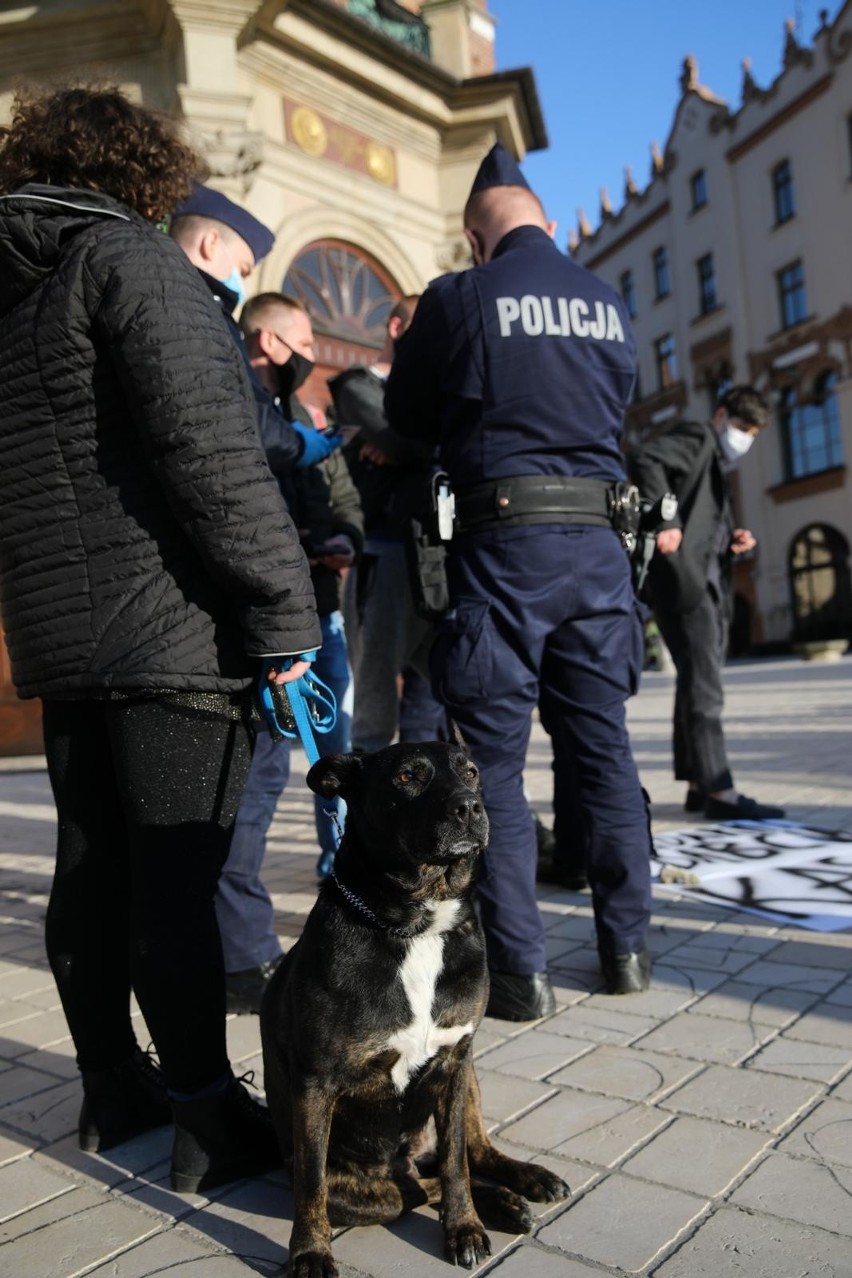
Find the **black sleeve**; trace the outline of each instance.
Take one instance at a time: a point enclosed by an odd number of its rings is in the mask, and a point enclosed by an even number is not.
[[[438,442],[441,423],[441,391],[443,371],[449,366],[451,333],[440,290],[433,285],[422,295],[409,328],[398,342],[385,393],[385,410],[390,426],[401,435],[433,444]]]
[[[691,477],[699,466],[703,465],[713,446],[707,427],[699,422],[682,422],[668,432],[645,444],[631,457],[629,469],[633,480],[643,497],[654,503],[666,492],[672,492],[680,499]],[[673,526],[679,526],[679,519],[674,519]]]
[[[401,465],[427,465],[431,456],[431,448],[427,445],[411,439],[404,438],[389,426],[384,410],[382,386],[378,381],[370,382],[365,375],[348,377],[344,374],[330,385],[334,399],[336,420],[343,426],[357,426],[362,439],[376,446],[395,462]]]
[[[99,299],[94,315],[133,414],[131,423],[177,520],[196,547],[209,574],[238,607],[248,654],[292,653],[316,647],[320,638],[308,565],[261,447],[253,397],[243,360],[199,275],[176,245],[141,229],[101,239],[98,253],[90,255],[86,270]]]
[[[261,387],[254,389],[254,395],[260,439],[270,468],[275,476],[281,477],[289,475],[294,469],[302,454],[304,446],[302,438],[285,415],[281,406]]]

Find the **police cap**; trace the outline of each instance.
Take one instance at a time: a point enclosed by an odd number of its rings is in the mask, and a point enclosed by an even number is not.
[[[501,143],[497,142],[483,159],[473,183],[470,194],[474,195],[487,189],[503,186],[515,186],[530,189],[515,159]]]
[[[257,263],[267,255],[273,246],[275,237],[272,231],[246,210],[215,189],[196,182],[190,194],[173,212],[173,219],[185,216],[197,216],[213,219],[229,227],[241,237],[249,247]]]

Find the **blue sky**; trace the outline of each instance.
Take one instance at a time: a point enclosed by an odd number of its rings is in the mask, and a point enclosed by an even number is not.
[[[839,0],[490,0],[489,7],[496,20],[497,70],[528,65],[533,67],[550,143],[548,151],[529,153],[523,172],[544,203],[549,217],[558,219],[557,241],[564,247],[569,230],[576,225],[576,207],[583,207],[593,228],[599,221],[599,187],[607,186],[615,210],[623,200],[623,166],[631,163],[636,184],[643,190],[650,177],[650,142],[665,144],[680,95],[679,78],[685,55],[697,57],[700,81],[735,109],[740,105],[741,59],[749,55],[757,84],[767,86],[781,70],[785,19],[797,18],[800,41],[809,45],[820,24],[819,11],[826,7],[832,20],[843,6]]]

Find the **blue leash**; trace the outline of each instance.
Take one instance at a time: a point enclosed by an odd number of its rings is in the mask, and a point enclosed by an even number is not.
[[[328,733],[336,724],[337,708],[334,693],[310,670],[296,680],[282,685],[269,680],[261,690],[262,705],[273,739],[300,739],[311,767],[319,757],[314,733]]]

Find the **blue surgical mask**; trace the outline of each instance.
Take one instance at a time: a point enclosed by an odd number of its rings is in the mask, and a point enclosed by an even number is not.
[[[246,299],[246,293],[242,277],[237,269],[233,268],[228,276],[222,282],[225,286],[237,295],[238,301],[237,305],[242,305]]]

